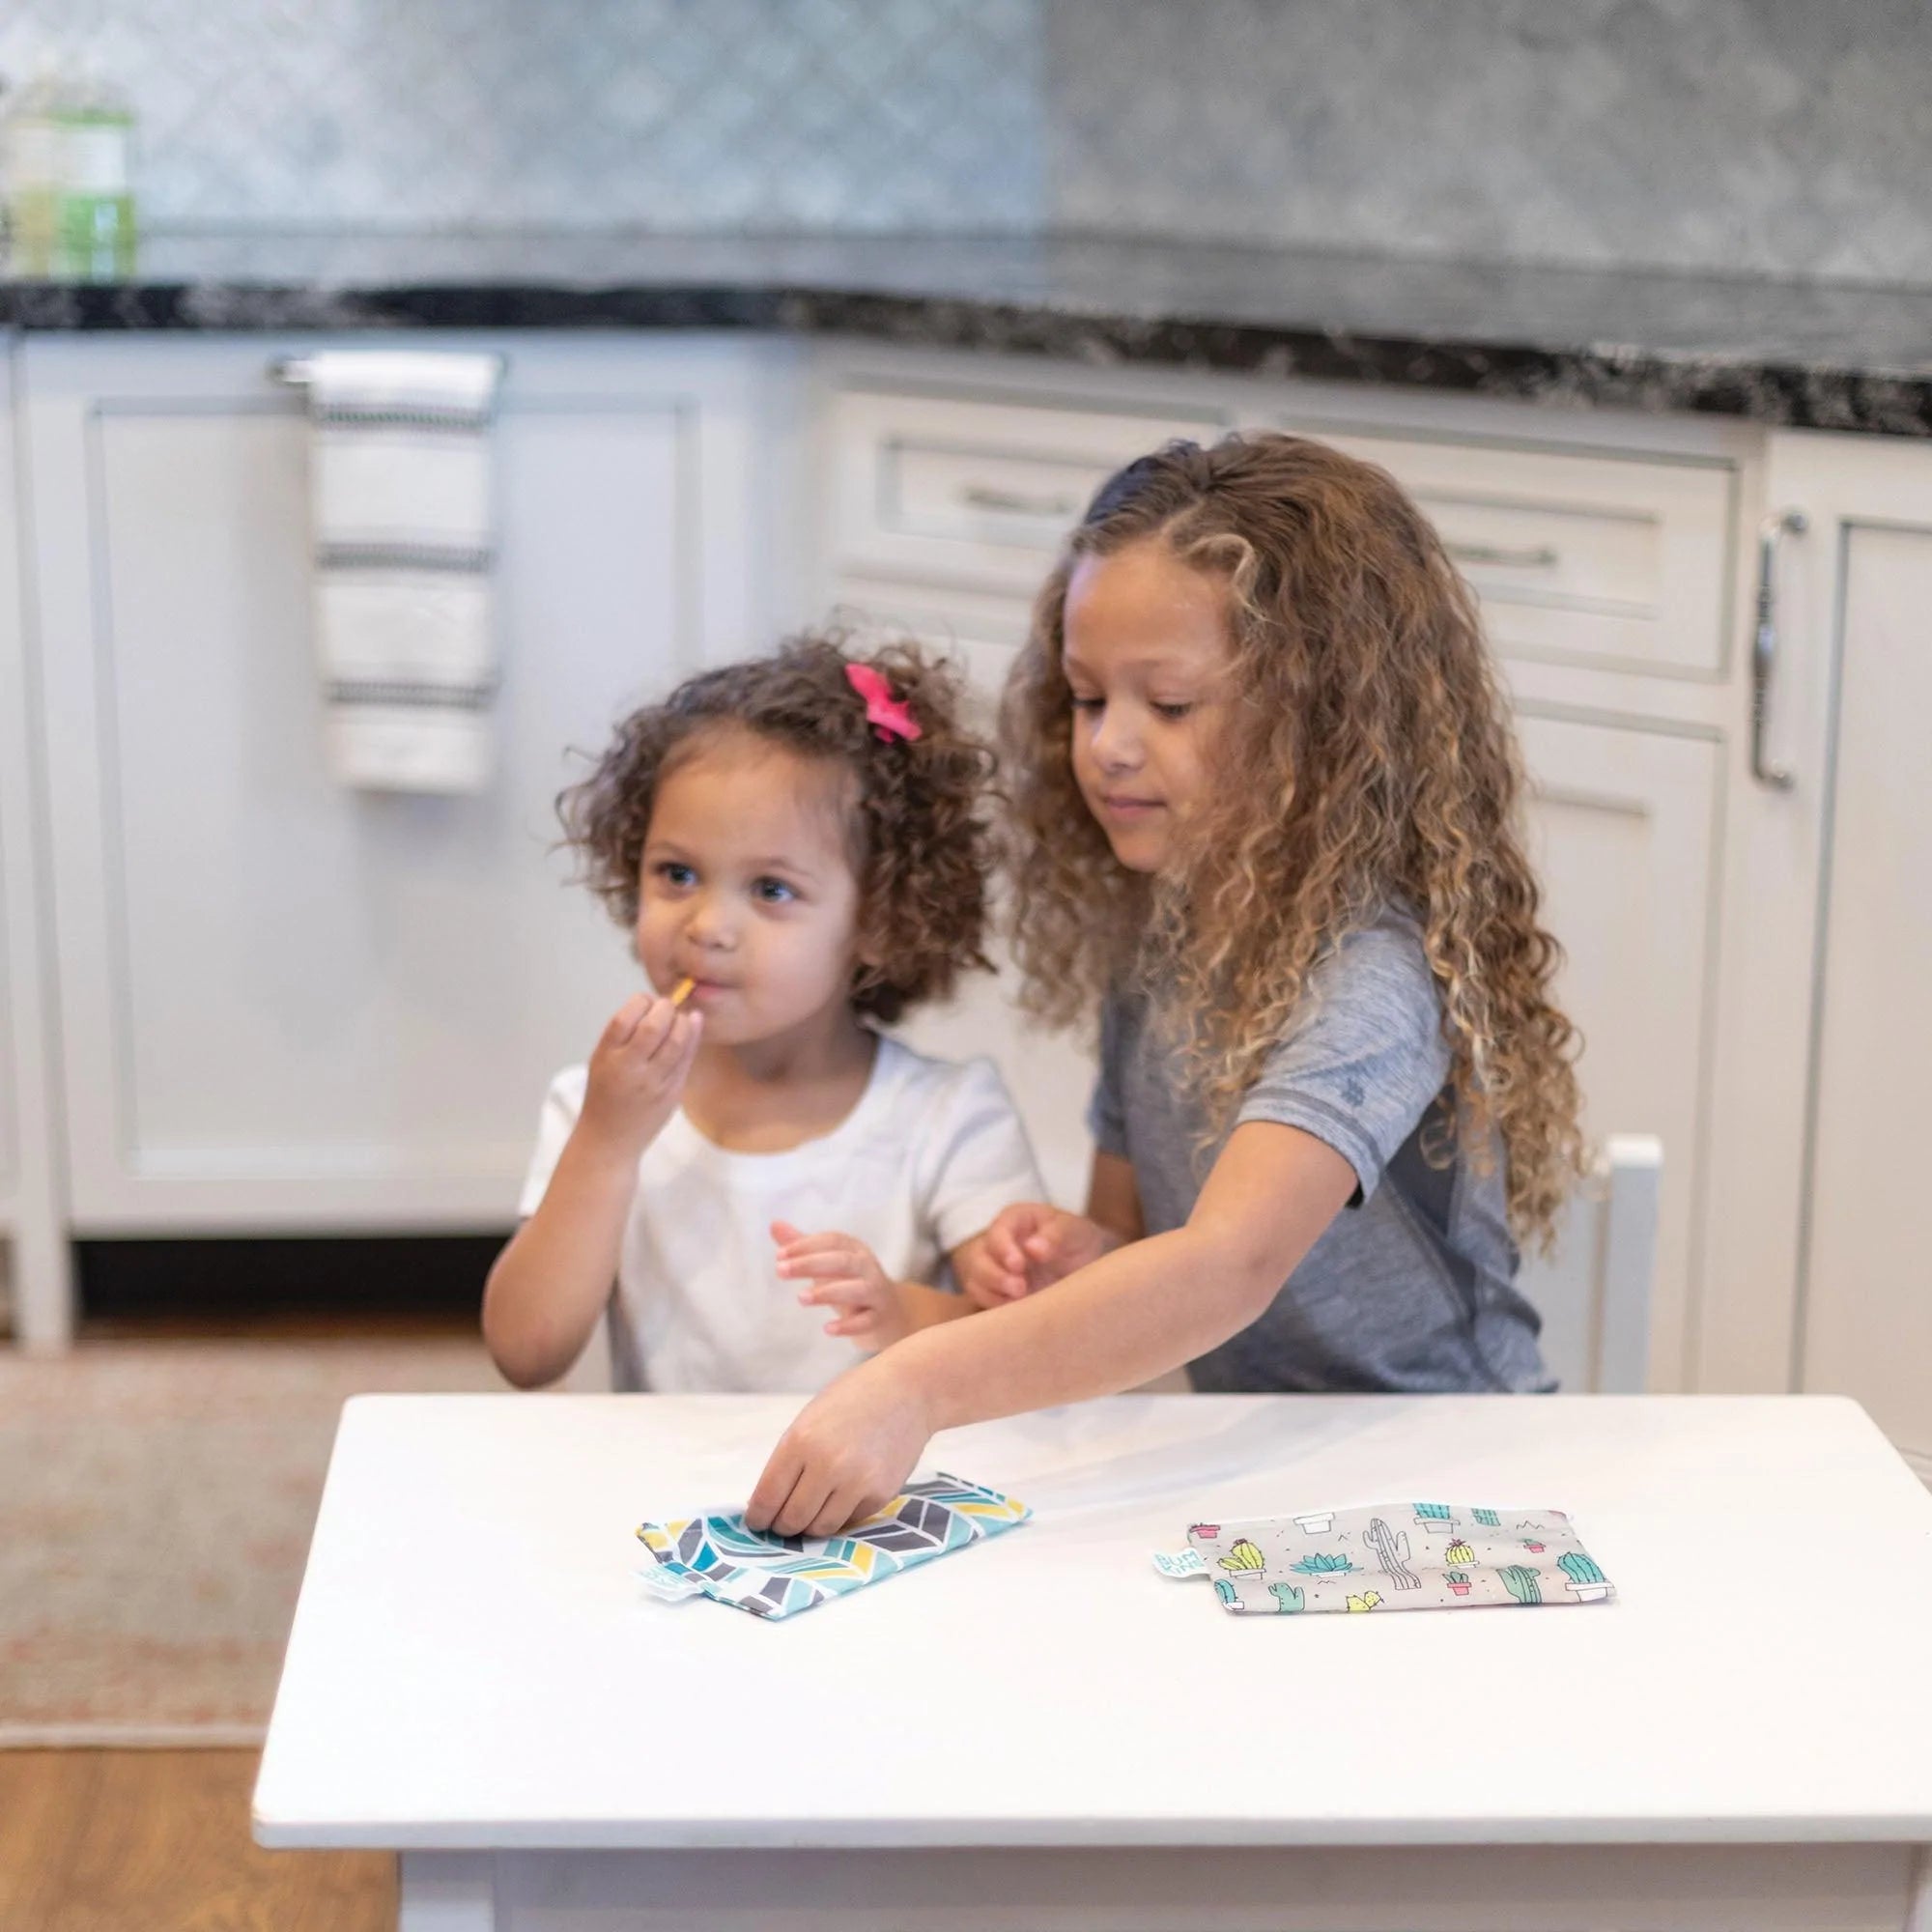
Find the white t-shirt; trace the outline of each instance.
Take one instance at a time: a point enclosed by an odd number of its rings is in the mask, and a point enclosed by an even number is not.
[[[822,1333],[836,1311],[798,1304],[799,1283],[779,1279],[770,1223],[782,1218],[808,1234],[838,1230],[867,1243],[890,1278],[936,1284],[947,1255],[1014,1202],[1043,1198],[1042,1183],[1024,1128],[995,1066],[983,1058],[959,1065],[928,1058],[881,1036],[867,1088],[852,1111],[832,1132],[781,1153],[728,1151],[701,1135],[680,1108],[645,1151],[622,1241],[617,1280],[609,1312],[615,1386],[662,1391],[807,1392],[819,1388],[861,1356],[853,1342]],[[578,1065],[551,1083],[518,1211],[534,1213],[582,1108],[588,1068]]]

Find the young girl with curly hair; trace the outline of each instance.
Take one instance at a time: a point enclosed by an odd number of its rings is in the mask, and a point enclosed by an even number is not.
[[[1016,938],[1029,1005],[1050,1020],[1101,1016],[1094,1173],[1084,1216],[1030,1202],[999,1214],[965,1277],[985,1318],[909,1339],[830,1388],[803,1412],[774,1453],[751,1501],[754,1524],[831,1530],[894,1492],[933,1429],[1134,1386],[1186,1363],[1194,1386],[1212,1390],[1529,1390],[1547,1387],[1533,1311],[1513,1287],[1519,1243],[1543,1237],[1582,1163],[1572,1028],[1549,997],[1559,949],[1538,923],[1538,892],[1519,830],[1520,763],[1470,596],[1428,523],[1386,472],[1315,441],[1263,433],[1166,447],[1105,483],[1045,585],[1004,707],[1017,825]]]
[[[982,955],[990,834],[982,805],[992,753],[961,725],[954,678],[908,643],[851,660],[834,639],[810,637],[768,658],[705,672],[625,720],[591,777],[558,801],[568,837],[656,990],[628,999],[606,1026],[586,1065],[562,1071],[549,1089],[517,1232],[491,1271],[483,1331],[497,1367],[515,1383],[536,1385],[563,1375],[607,1316],[617,1385],[661,1390],[808,1390],[912,1330],[972,1310],[969,1301],[931,1285],[1007,1206],[1041,1191],[1027,1136],[992,1064],[931,1061],[873,1030],[986,963]]]

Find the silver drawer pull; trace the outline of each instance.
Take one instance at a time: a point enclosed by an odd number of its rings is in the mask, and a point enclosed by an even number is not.
[[[987,485],[969,484],[962,487],[960,494],[963,501],[973,509],[1000,514],[1062,520],[1071,519],[1080,506],[1063,497],[1047,496],[1031,496]]]
[[[1555,569],[1560,563],[1559,552],[1548,546],[1511,548],[1473,543],[1447,542],[1445,548],[1450,557],[1460,564],[1474,564],[1525,569]]]
[[[1795,783],[1795,774],[1787,767],[1770,762],[1765,752],[1769,707],[1777,651],[1776,604],[1776,566],[1783,537],[1803,535],[1809,526],[1805,514],[1798,509],[1788,509],[1767,516],[1760,525],[1756,615],[1751,660],[1750,716],[1751,720],[1750,764],[1754,780],[1771,789],[1789,790]]]

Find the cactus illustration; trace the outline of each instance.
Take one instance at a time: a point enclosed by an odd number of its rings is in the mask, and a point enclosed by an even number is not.
[[[1534,1553],[1542,1553],[1546,1548],[1543,1542],[1533,1539],[1523,1539],[1523,1548]]]
[[[1282,1614],[1293,1614],[1302,1612],[1306,1606],[1303,1589],[1282,1582],[1276,1582],[1269,1585],[1270,1593],[1276,1598],[1278,1612]]]
[[[1398,1591],[1420,1588],[1420,1579],[1405,1565],[1410,1551],[1406,1533],[1392,1532],[1385,1520],[1378,1517],[1373,1520],[1364,1540],[1377,1554],[1378,1565]]]
[[[1467,1565],[1475,1560],[1473,1547],[1460,1540],[1451,1544],[1444,1551],[1444,1562],[1453,1565]]]
[[[1499,1527],[1499,1517],[1496,1511],[1478,1508],[1471,1512],[1473,1520],[1479,1525],[1491,1528]]]
[[[1189,1535],[1196,1537],[1209,1539],[1217,1538],[1220,1534],[1220,1524],[1196,1523],[1190,1526]]]
[[[1259,1571],[1264,1568],[1264,1558],[1256,1545],[1243,1537],[1233,1545],[1228,1554],[1219,1559],[1220,1567],[1233,1572],[1247,1571]]]
[[[1470,1589],[1470,1579],[1464,1572],[1452,1570],[1446,1573],[1446,1580],[1453,1593],[1459,1597],[1466,1596]]]
[[[1289,1567],[1296,1574],[1315,1577],[1355,1572],[1357,1567],[1349,1556],[1314,1552],[1303,1557]]]
[[[1333,1524],[1333,1512],[1301,1515],[1293,1519],[1299,1528],[1309,1534],[1326,1533]]]
[[[1225,1578],[1217,1578],[1214,1582],[1214,1588],[1223,1605],[1229,1609],[1238,1611],[1243,1607],[1234,1584]]]
[[[1558,1564],[1569,1579],[1566,1586],[1580,1603],[1601,1601],[1610,1595],[1610,1587],[1599,1566],[1583,1552],[1574,1550],[1559,1557]]]
[[[1448,1506],[1432,1503],[1415,1503],[1414,1508],[1415,1526],[1419,1529],[1449,1533],[1451,1529],[1451,1514]]]
[[[1382,1602],[1378,1593],[1372,1590],[1359,1595],[1350,1595],[1346,1601],[1346,1607],[1349,1612],[1370,1612]]]
[[[1541,1603],[1543,1599],[1536,1570],[1521,1565],[1511,1565],[1499,1569],[1497,1573],[1506,1589],[1519,1605],[1526,1605]]]

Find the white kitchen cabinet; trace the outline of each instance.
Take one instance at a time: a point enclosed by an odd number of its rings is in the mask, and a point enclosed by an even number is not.
[[[1800,1389],[1854,1395],[1927,1476],[1932,1478],[1932,1191],[1926,1179],[1926,1095],[1932,1092],[1932,1021],[1925,1003],[1932,950],[1932,802],[1925,749],[1932,707],[1932,449],[1793,433],[1775,440],[1774,474],[1780,498],[1804,508],[1810,527],[1791,543],[1798,594],[1786,603],[1791,621],[1829,642],[1835,731],[1830,766],[1820,777],[1828,801],[1809,1125],[1793,1378]]]
[[[52,1349],[64,1345],[71,1327],[71,1295],[51,1053],[52,1000],[46,968],[45,895],[30,717],[31,681],[21,616],[23,586],[14,487],[16,417],[12,355],[0,359],[0,1269],[4,1267],[15,1336],[29,1349]]]
[[[1723,780],[1722,747],[1710,739],[1522,713],[1517,721],[1532,791],[1528,813],[1533,855],[1545,895],[1542,921],[1566,948],[1556,999],[1582,1035],[1586,1131],[1598,1142],[1635,1121],[1679,1155],[1699,1146],[1713,961],[1711,916]],[[1666,1151],[1652,1293],[1653,1380],[1672,1373],[1669,1353],[1684,1333],[1695,1258],[1696,1192],[1674,1179]]]
[[[327,776],[310,632],[305,425],[299,396],[270,379],[270,362],[321,345],[258,337],[32,341],[25,354],[25,456],[37,556],[31,617],[41,677],[57,943],[71,1226],[78,1232],[487,1228],[508,1222],[548,1075],[586,1050],[637,976],[623,940],[554,853],[554,795],[574,774],[567,748],[599,749],[618,710],[697,666],[766,642],[761,413],[776,345],[561,336],[460,339],[510,356],[496,441],[503,683],[495,707],[501,769],[487,792],[459,798],[355,792]]]

